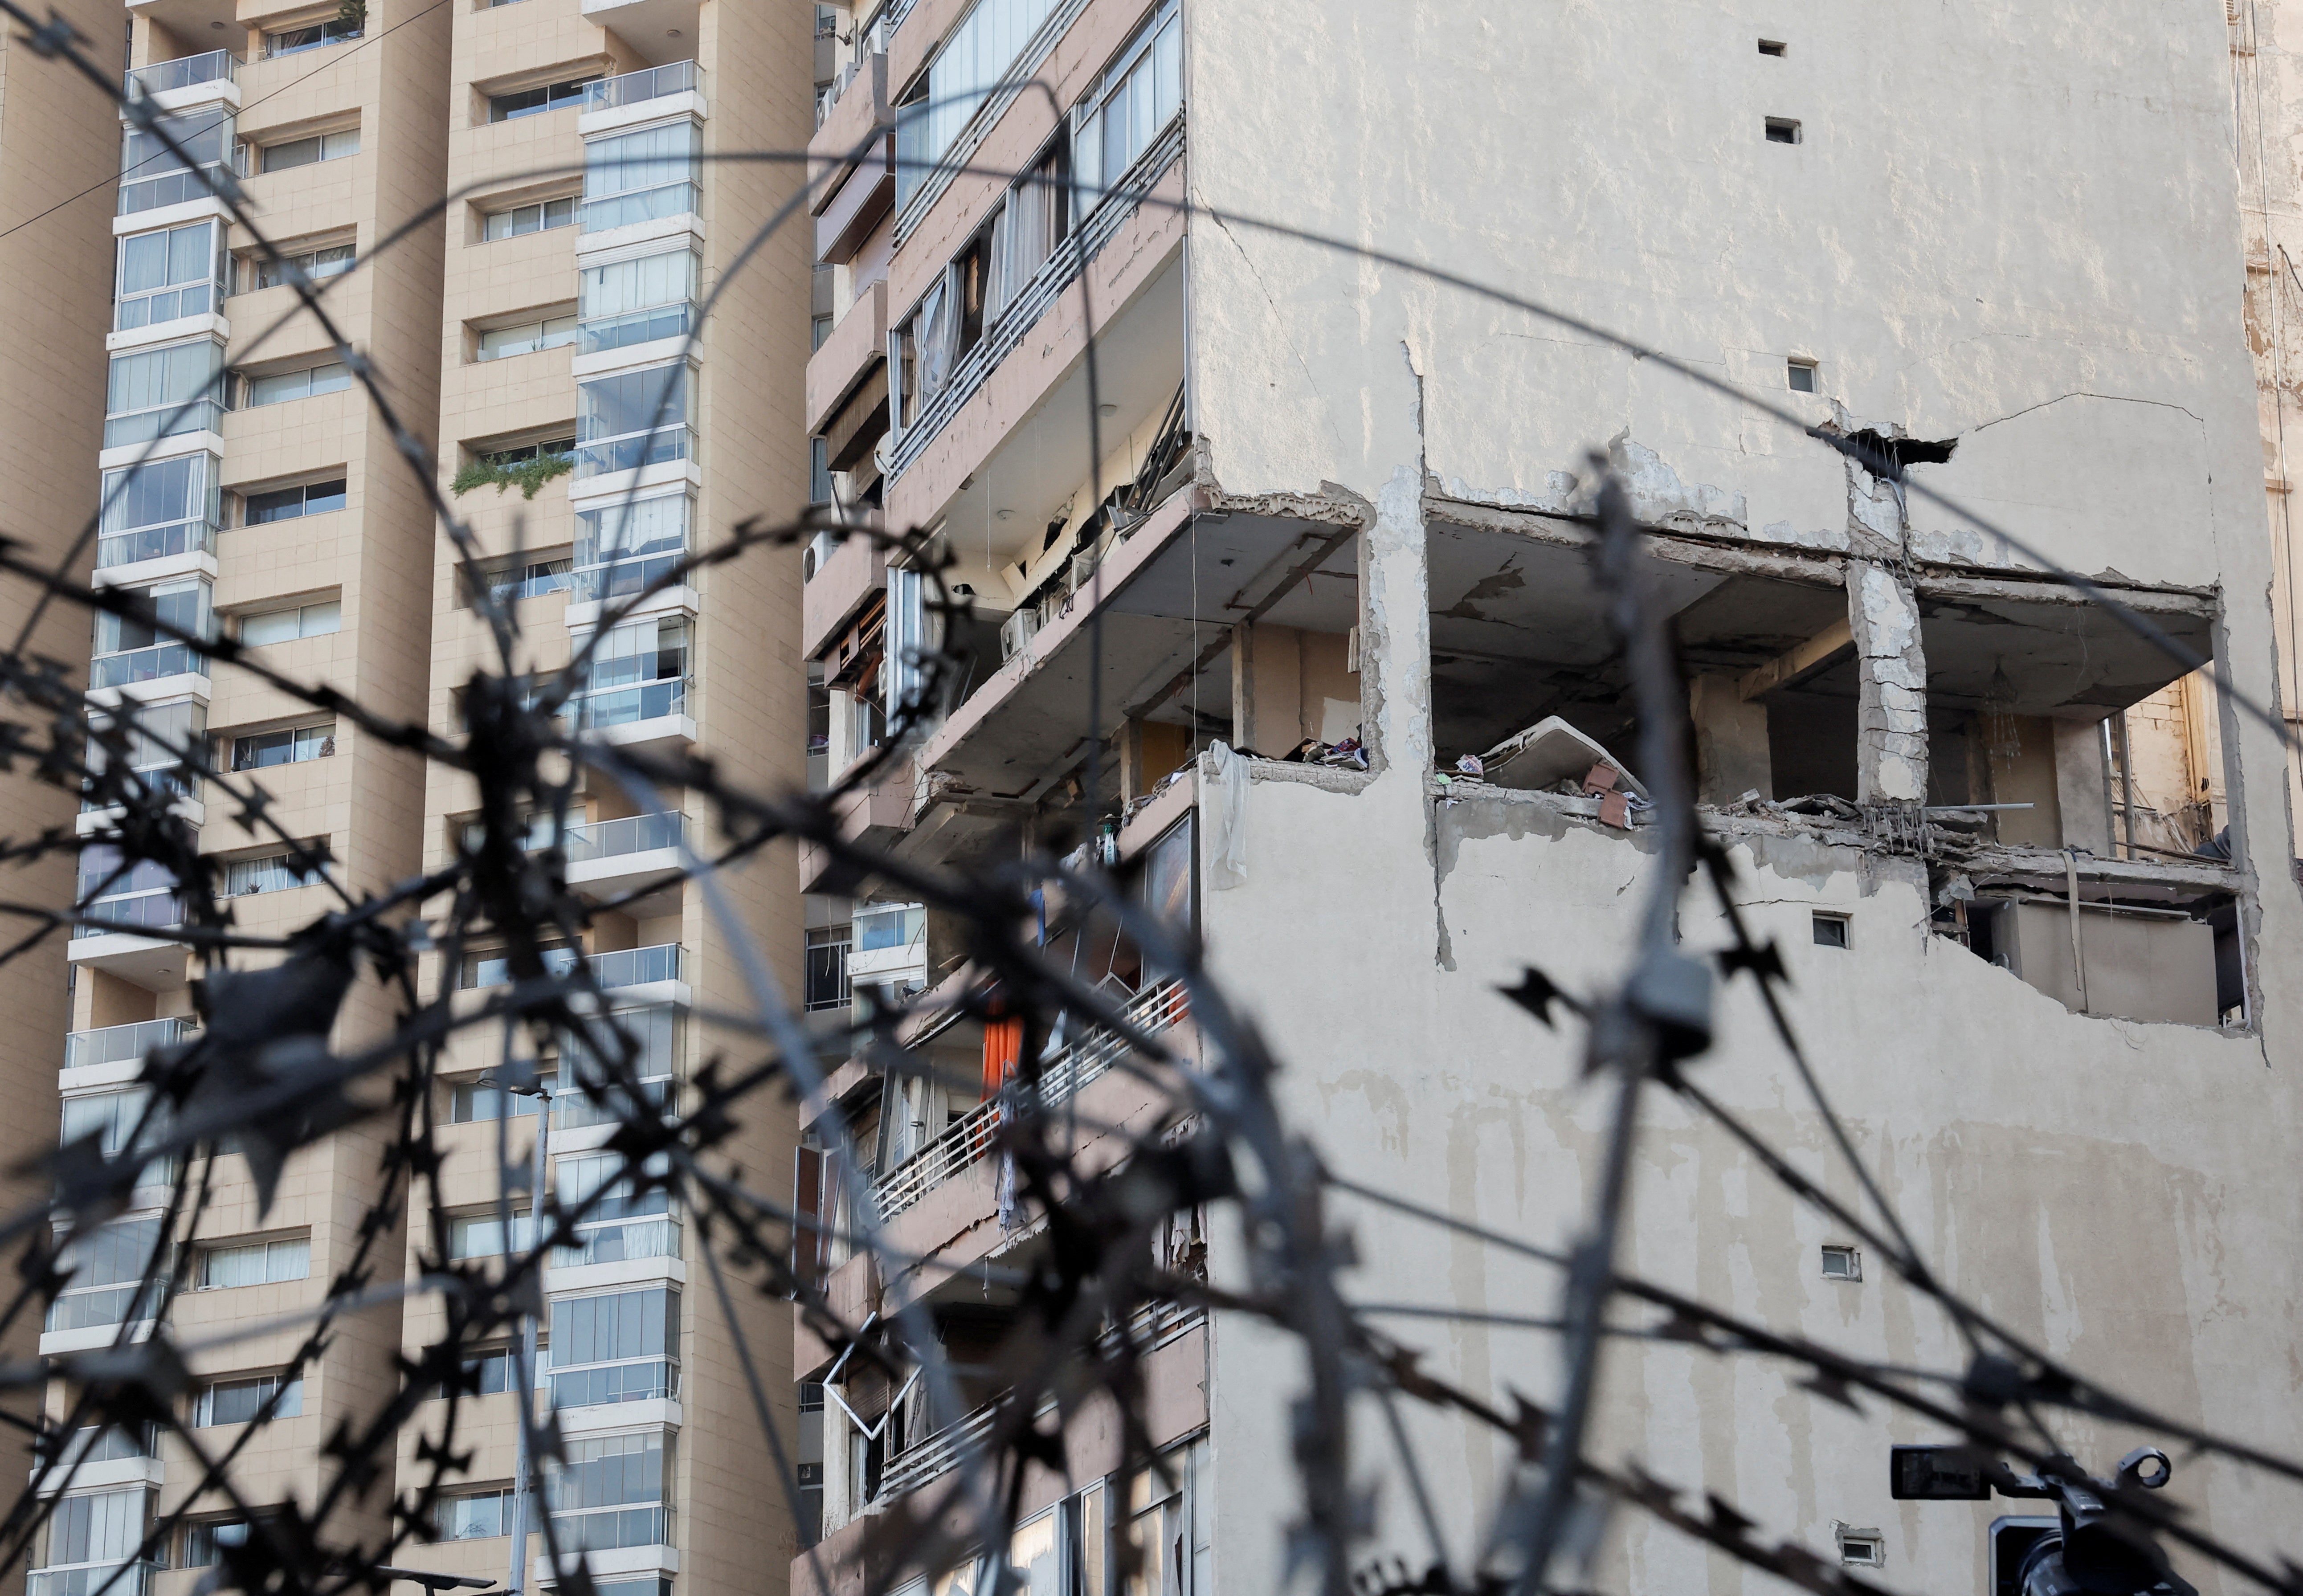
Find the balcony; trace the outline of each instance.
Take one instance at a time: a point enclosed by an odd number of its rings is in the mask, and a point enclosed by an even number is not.
[[[672,183],[586,200],[579,210],[579,231],[589,233],[697,213],[700,208],[700,187],[694,180],[682,180]]]
[[[152,1050],[171,1046],[190,1036],[197,1028],[193,1022],[182,1018],[171,1018],[70,1033],[68,1036],[64,1068],[76,1069],[103,1065],[140,1062]]]
[[[242,62],[229,50],[218,49],[200,55],[155,63],[126,72],[122,92],[130,101],[154,100],[167,107],[177,102],[164,97],[202,84],[234,84],[236,72]]]
[[[696,435],[691,426],[678,425],[578,443],[576,451],[575,477],[579,481],[607,475],[637,470],[651,466],[696,459]]]
[[[570,604],[606,604],[638,595],[670,577],[674,569],[690,557],[688,550],[680,548],[664,552],[628,557],[574,569],[570,588]]]
[[[27,1575],[27,1596],[143,1596],[155,1586],[155,1577],[161,1570],[153,1562],[140,1561],[127,1564],[113,1563],[31,1570]]]
[[[202,654],[189,644],[171,642],[121,653],[95,656],[90,663],[89,686],[93,688],[114,688],[179,677],[207,677],[207,662]]]
[[[604,990],[686,982],[684,948],[676,942],[634,949],[598,952],[589,956],[593,980]],[[511,978],[508,959],[501,955],[481,954],[466,958],[459,985],[468,991],[509,985]],[[563,976],[575,967],[579,953],[575,948],[545,949],[542,959],[547,974]]]
[[[124,216],[200,199],[218,198],[218,190],[232,182],[226,162],[212,162],[190,169],[181,169],[148,178],[122,182],[115,215]]]
[[[586,115],[628,107],[669,96],[702,92],[702,73],[696,61],[688,60],[596,80],[585,87],[578,114]]]
[[[205,516],[196,519],[103,536],[98,538],[98,570],[184,555],[214,553],[217,528]]]
[[[103,446],[105,450],[152,443],[157,439],[202,432],[220,435],[224,407],[216,398],[202,396],[131,412],[106,415]]]
[[[941,1136],[874,1186],[873,1195],[882,1222],[889,1221],[985,1157],[993,1145],[1000,1120],[1008,1106],[1001,1098],[992,1098],[950,1125]],[[1045,1066],[1036,1090],[1040,1106],[1050,1109],[1071,1098],[1130,1053],[1131,1045],[1115,1033],[1098,1028]],[[1172,980],[1146,988],[1127,1004],[1125,1016],[1137,1029],[1154,1034],[1172,1028],[1189,1016],[1188,997],[1181,980]]]
[[[598,902],[645,891],[653,883],[667,888],[621,905],[622,912],[644,917],[671,912],[677,900],[683,851],[690,834],[686,815],[669,811],[602,821],[569,828],[564,839],[567,883],[589,900]]]
[[[612,744],[645,747],[695,739],[695,684],[691,677],[599,690],[570,699],[569,710],[575,730]]]
[[[584,322],[578,326],[578,355],[595,355],[667,339],[686,337],[694,327],[694,304],[684,300],[674,304],[641,309]]]

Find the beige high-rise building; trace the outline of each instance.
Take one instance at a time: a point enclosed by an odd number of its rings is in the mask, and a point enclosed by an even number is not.
[[[805,176],[797,164],[712,158],[805,145],[815,76],[809,13],[733,0],[536,0],[481,7],[393,0],[274,6],[153,0],[131,6],[131,81],[203,166],[232,169],[284,264],[266,258],[197,173],[138,134],[119,158],[113,108],[46,129],[60,149],[100,142],[98,221],[72,280],[31,274],[89,336],[37,351],[59,368],[8,384],[9,402],[45,393],[55,481],[28,477],[18,519],[66,527],[106,498],[96,579],[148,594],[165,620],[241,641],[275,669],[455,736],[459,688],[489,657],[468,602],[477,580],[520,608],[523,670],[553,670],[604,625],[569,722],[615,747],[709,749],[734,781],[770,789],[805,780],[797,555],[771,548],[630,606],[663,567],[751,517],[789,518],[809,497],[801,392],[812,283],[803,225],[735,260]],[[775,1588],[794,1546],[789,1513],[754,1490],[769,1468],[732,1336],[694,1262],[695,1229],[660,1196],[601,1201],[578,1249],[554,1256],[539,1328],[569,1461],[534,1507],[611,1589]],[[243,931],[277,934],[446,857],[462,840],[469,787],[133,622],[68,618],[56,653],[87,653],[98,711],[132,700],[162,737],[196,743],[274,796],[269,829],[250,832],[157,747],[138,756],[179,798]],[[439,1084],[449,1234],[431,1234],[430,1194],[361,1247],[360,1221],[384,1194],[384,1119],[335,1134],[293,1157],[268,1209],[232,1152],[198,1220],[164,1237],[160,1168],[130,1212],[71,1251],[76,1269],[40,1339],[54,1353],[145,1334],[152,1306],[133,1283],[159,1245],[194,1249],[177,1333],[202,1336],[313,1305],[356,1259],[387,1281],[440,1249],[460,1261],[499,1254],[494,1033],[455,1050]],[[797,991],[803,922],[788,848],[717,878],[730,919],[666,874],[718,840],[680,792],[648,793],[589,771],[565,846],[571,883],[597,908],[585,939],[616,1018],[642,1041],[651,1092],[671,1102],[712,1042],[688,1017],[691,1006],[750,1007],[737,949],[748,939]],[[38,1038],[41,1087],[61,1065],[65,1135],[127,1133],[144,1054],[191,1032],[199,961],[164,933],[179,920],[175,881],[147,866],[112,879],[71,950],[72,1013]],[[439,1330],[434,1301],[347,1319],[298,1382],[283,1381],[301,1330],[285,1328],[199,1353],[182,1421],[228,1436],[268,1402],[280,1417],[235,1469],[245,1503],[311,1506],[332,1470],[315,1466],[322,1438],[392,1397],[398,1357]],[[219,1494],[199,1496],[175,1442],[91,1433],[31,1575],[39,1596],[76,1596],[132,1561],[134,1585],[187,1590],[247,1526]],[[498,1347],[464,1415],[480,1448],[417,1564],[507,1574],[515,1426]],[[561,1189],[595,1185],[607,1117],[546,1060]],[[738,1288],[749,1351],[767,1389],[789,1405],[789,1319]],[[20,90],[11,46],[6,122],[11,203],[37,190],[17,113],[66,96],[62,79]],[[759,1103],[724,1154],[763,1169],[789,1164],[789,1113]],[[295,272],[320,286],[334,326],[378,376],[390,421],[292,292]],[[477,1004],[502,973],[484,948],[452,969],[428,960],[424,988]],[[338,1027],[343,1042],[380,1033],[393,1002],[364,976]],[[81,815],[83,884],[115,874],[105,812]],[[434,517],[433,489],[468,520],[485,556],[464,570]],[[384,1533],[392,1493],[376,1490],[334,1532]],[[433,451],[438,478],[425,483],[394,443],[394,421]],[[287,859],[291,843],[325,845],[325,879]],[[536,1533],[527,1588],[558,1582]],[[156,1512],[187,1522],[148,1545]],[[61,190],[73,168],[58,156],[42,181]],[[412,1488],[418,1422],[400,1456]],[[533,487],[499,488],[523,460]]]

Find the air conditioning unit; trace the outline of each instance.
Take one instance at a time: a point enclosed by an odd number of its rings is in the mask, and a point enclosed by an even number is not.
[[[1003,662],[1022,651],[1041,628],[1041,612],[1038,605],[1027,605],[1014,612],[1002,625],[1000,634]]]

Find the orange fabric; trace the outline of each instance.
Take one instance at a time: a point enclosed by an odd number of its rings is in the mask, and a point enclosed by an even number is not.
[[[983,1034],[982,1096],[986,1101],[997,1094],[1003,1084],[1016,1076],[1025,1032],[1022,1017],[986,1020]]]

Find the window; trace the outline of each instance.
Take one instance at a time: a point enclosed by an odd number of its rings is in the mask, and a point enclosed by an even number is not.
[[[569,590],[572,580],[572,562],[568,557],[493,567],[483,573],[484,585],[491,598],[499,604],[510,600],[539,596]],[[467,577],[462,595],[468,606],[471,600],[470,581]]]
[[[575,1440],[564,1442],[565,1465],[547,1465],[546,1492],[560,1550],[563,1553],[669,1543],[668,1517],[671,1440],[662,1432]]]
[[[287,488],[247,494],[243,500],[245,525],[254,526],[342,510],[346,505],[347,479],[340,477]]]
[[[212,312],[222,290],[224,264],[221,224],[213,219],[123,238],[119,240],[114,330],[129,330]]]
[[[203,452],[104,472],[97,564],[102,569],[212,548],[213,534],[221,519],[221,494],[217,459]]]
[[[580,478],[689,458],[690,381],[685,362],[608,376],[578,384],[577,476]]]
[[[248,647],[265,646],[288,641],[334,634],[341,629],[341,601],[333,599],[241,616],[239,626],[240,641]]]
[[[200,1255],[196,1289],[218,1289],[308,1279],[310,1244],[308,1236],[291,1238],[205,1249]]]
[[[45,1596],[71,1596],[101,1590],[111,1580],[112,1570],[133,1559],[144,1537],[149,1505],[148,1490],[140,1486],[60,1498],[41,1533],[38,1564],[46,1570],[77,1568],[88,1570],[80,1578],[65,1580],[52,1575],[30,1580],[28,1588]],[[131,1575],[117,1579],[114,1590],[131,1591],[145,1588]]]
[[[686,713],[686,680],[690,629],[685,619],[647,619],[622,623],[601,637],[593,654],[585,690],[571,704],[581,729],[599,729]]]
[[[331,19],[302,26],[265,34],[263,53],[266,59],[290,55],[361,38],[362,25],[338,19]]]
[[[164,1138],[168,1129],[165,1108],[153,1110],[148,1088],[134,1087],[123,1090],[70,1096],[62,1100],[60,1145],[68,1145],[91,1136],[98,1138],[97,1145],[106,1158],[118,1158],[136,1138],[148,1146]],[[160,1186],[173,1179],[175,1161],[171,1158],[156,1159],[138,1174],[139,1186]]]
[[[1169,0],[1123,49],[1074,114],[1074,145],[1077,179],[1092,192],[1110,190],[1154,141],[1181,108],[1180,18],[1175,0]]]
[[[810,479],[809,503],[813,506],[830,505],[833,500],[833,485],[828,460],[828,443],[825,438],[819,436],[810,438]]]
[[[680,1256],[680,1229],[668,1189],[658,1184],[642,1192],[643,1177],[631,1174],[629,1163],[621,1153],[562,1157],[555,1161],[555,1190],[561,1205],[582,1215],[576,1224],[578,1244],[556,1251],[554,1266],[562,1267],[653,1257]],[[643,1166],[644,1173],[661,1176],[668,1167],[660,1154]]]
[[[578,318],[571,314],[479,333],[476,359],[485,361],[534,352],[575,343],[578,334]]]
[[[126,701],[118,714],[91,714],[88,760],[91,790],[95,789],[115,755],[107,745],[108,735],[116,730],[125,742],[126,766],[148,787],[191,796],[193,781],[181,768],[190,754],[202,746],[206,731],[207,706],[194,701],[181,700],[158,706],[140,705],[132,698]],[[99,807],[92,795],[83,807]]]
[[[811,350],[819,350],[831,333],[834,324],[834,318],[827,315],[818,315],[811,317]]]
[[[1855,1281],[1860,1281],[1861,1272],[1860,1251],[1852,1246],[1826,1246],[1821,1248],[1821,1272],[1826,1279]]]
[[[510,1489],[442,1497],[437,1503],[435,1532],[441,1541],[502,1537],[510,1534],[510,1516],[513,1493]]]
[[[848,965],[851,939],[851,926],[842,925],[809,928],[806,933],[806,1008],[810,1011],[834,1009],[848,1007],[851,1000]]]
[[[1767,141],[1786,144],[1796,144],[1801,141],[1800,122],[1791,119],[1771,117],[1765,119],[1765,134]]]
[[[219,1548],[241,1546],[246,1542],[249,1526],[244,1521],[224,1520],[188,1524],[183,1530],[177,1566],[187,1569],[207,1567],[216,1564]]]
[[[110,1326],[150,1318],[156,1295],[143,1284],[147,1270],[164,1265],[168,1257],[159,1216],[115,1220],[89,1234],[74,1237],[62,1249],[59,1263],[68,1275],[67,1282],[49,1308],[44,1328],[52,1331]]]
[[[582,227],[586,232],[661,219],[696,209],[696,182],[701,143],[700,130],[693,121],[683,121],[586,141]]]
[[[1850,922],[1846,916],[1820,912],[1812,915],[1812,935],[1815,945],[1844,950],[1850,946]]]
[[[1884,1538],[1877,1530],[1840,1527],[1836,1533],[1841,1563],[1844,1565],[1875,1567],[1884,1565]]]
[[[514,1351],[508,1347],[485,1351],[463,1360],[463,1395],[485,1396],[502,1394],[515,1388],[517,1371]],[[549,1361],[544,1347],[539,1345],[536,1361],[536,1385],[540,1389],[545,1385],[544,1366]],[[444,1385],[433,1390],[427,1399],[444,1399],[449,1394]]]
[[[351,385],[348,369],[342,362],[330,362],[309,368],[269,376],[244,378],[243,406],[255,408],[341,391]]]
[[[1804,360],[1794,358],[1787,361],[1787,378],[1790,391],[1812,393],[1817,391],[1817,364],[1810,360]]]
[[[542,1100],[527,1094],[508,1093],[501,1087],[474,1080],[455,1082],[450,1088],[449,1120],[451,1124],[493,1122],[505,1115],[505,1099],[510,1098],[512,1116],[533,1115],[540,1110]]]
[[[553,1300],[551,1306],[551,1334],[554,1355],[551,1382],[553,1404],[563,1408],[672,1398],[678,1394],[679,1295],[676,1288],[661,1288]]]
[[[298,275],[314,283],[350,270],[355,262],[355,246],[344,243],[283,256],[277,261],[259,256],[248,257],[243,265],[241,291],[255,291],[293,282]]]
[[[572,224],[577,219],[578,200],[573,197],[544,200],[485,213],[483,224],[483,239],[488,242]]]
[[[924,92],[898,113],[897,204],[899,210],[930,173],[931,167],[949,149],[1002,80],[1007,77],[1054,7],[1054,0],[983,0],[953,31],[930,66]]]
[[[874,951],[904,947],[918,940],[924,933],[925,909],[917,904],[872,905],[858,910],[854,920],[857,952]]]
[[[234,771],[252,770],[331,756],[335,753],[335,723],[333,719],[303,727],[250,734],[232,739],[229,768]]]
[[[100,613],[96,617],[90,674],[90,686],[114,687],[174,675],[204,671],[207,666],[190,644],[178,640],[177,633],[205,638],[214,635],[209,584],[200,577],[156,584],[139,593],[151,608],[149,617]]]
[[[359,129],[354,128],[266,146],[262,148],[261,170],[266,173],[290,169],[318,162],[356,156],[360,148]]]
[[[158,123],[190,157],[189,167],[157,135],[132,127],[124,131],[117,215],[125,215],[206,197],[213,193],[207,169],[222,165],[232,150],[235,120],[231,111],[210,107],[158,118]]]
[[[632,501],[578,513],[574,553],[574,593],[580,601],[601,602],[637,593],[666,575],[687,553],[689,502],[685,492]]]
[[[450,1219],[450,1258],[456,1261],[504,1255],[504,1226],[499,1211],[492,1210]],[[533,1216],[525,1210],[516,1210],[512,1218],[512,1250],[524,1254],[534,1246]]]
[[[517,119],[574,106],[582,99],[585,85],[599,80],[598,72],[582,78],[490,96],[488,119],[491,123]]]
[[[579,314],[583,325],[583,353],[595,353],[665,338],[685,336],[691,329],[691,305],[696,291],[697,263],[692,249],[679,249],[583,269],[579,274]]]
[[[109,360],[104,446],[108,449],[196,431],[216,431],[220,427],[224,396],[223,346],[209,338],[117,355]]]
[[[462,989],[486,988],[510,984],[511,978],[509,957],[501,951],[469,954],[460,966],[459,986]],[[542,962],[547,973],[555,976],[566,974],[573,967],[578,956],[577,950],[562,946],[542,950]]]
[[[325,879],[322,870],[299,868],[293,854],[284,850],[251,857],[229,860],[225,865],[223,891],[224,897],[249,896],[316,884]]]
[[[572,1032],[562,1040],[555,1092],[556,1123],[567,1128],[604,1123],[619,1118],[616,1109],[633,1085],[648,1103],[660,1107],[669,1103],[681,1054],[682,1029],[679,1011],[667,1004],[616,1010],[607,1018],[631,1050],[627,1060],[603,1034],[596,1038],[612,1049],[609,1057],[623,1060],[621,1068],[595,1055],[581,1033]]]
[[[271,1403],[271,1416],[283,1418],[301,1415],[302,1378],[285,1379],[276,1374],[214,1381],[199,1386],[194,1399],[190,1422],[195,1428],[248,1423],[255,1419]]]

